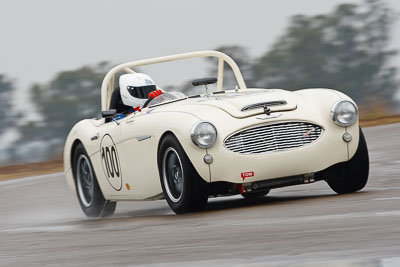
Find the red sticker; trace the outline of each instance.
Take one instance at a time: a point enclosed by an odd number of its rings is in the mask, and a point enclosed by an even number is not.
[[[243,194],[244,192],[244,188],[242,184],[238,184],[237,187],[238,191],[239,189],[240,194]]]
[[[252,177],[254,176],[254,172],[252,171],[250,172],[243,172],[242,171],[241,176],[243,180],[243,181],[247,178]]]

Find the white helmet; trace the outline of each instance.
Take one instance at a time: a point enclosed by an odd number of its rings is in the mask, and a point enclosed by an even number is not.
[[[121,98],[124,105],[134,107],[141,106],[145,103],[148,98],[148,94],[153,91],[157,90],[156,86],[152,78],[145,74],[139,73],[133,73],[131,74],[127,74],[121,75],[119,81]]]

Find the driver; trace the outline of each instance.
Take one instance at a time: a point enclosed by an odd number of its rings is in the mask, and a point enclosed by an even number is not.
[[[127,74],[121,75],[119,81],[121,98],[123,105],[128,106],[129,110],[125,113],[120,113],[113,119],[121,119],[134,112],[139,111],[145,102],[162,94],[164,92],[161,90],[157,90],[157,87],[151,77],[145,74],[141,73],[133,73],[131,74]]]

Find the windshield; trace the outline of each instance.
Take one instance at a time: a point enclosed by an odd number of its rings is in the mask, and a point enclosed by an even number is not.
[[[208,93],[218,92],[217,83],[211,83],[207,85],[207,91],[204,84],[196,86],[193,86],[192,81],[204,78],[218,77],[218,58],[207,57],[205,58],[198,58],[186,59],[182,61],[177,61],[167,62],[162,64],[146,65],[140,67],[140,72],[150,76],[158,87],[168,92],[181,92],[188,96],[200,95]],[[226,63],[224,64],[223,79],[221,90],[231,90],[236,88],[238,84],[234,74],[230,66]]]
[[[184,93],[180,92],[164,92],[164,93],[156,97],[149,102],[148,106],[152,106],[173,101],[187,98],[187,97]]]

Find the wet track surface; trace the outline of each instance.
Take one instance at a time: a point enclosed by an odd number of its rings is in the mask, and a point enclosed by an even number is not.
[[[226,198],[210,199],[207,210],[196,214],[176,215],[171,211],[165,201],[143,202],[119,202],[115,216],[105,219],[86,219],[81,211],[75,196],[70,192],[62,174],[0,182],[0,266],[50,265],[121,266],[154,264],[160,266],[233,266],[285,266],[289,264],[297,266],[400,266],[400,124],[384,126],[364,129],[370,153],[371,168],[369,182],[362,192],[348,195],[336,195],[324,182],[272,190],[268,197],[255,201],[247,201],[238,196]]]

